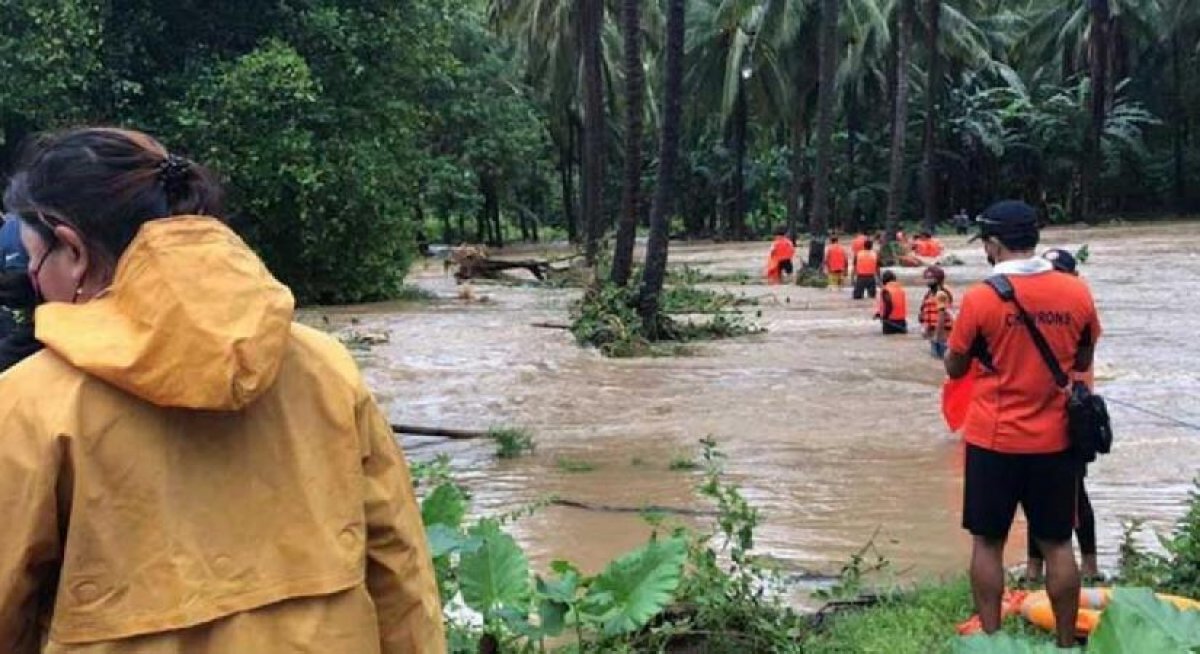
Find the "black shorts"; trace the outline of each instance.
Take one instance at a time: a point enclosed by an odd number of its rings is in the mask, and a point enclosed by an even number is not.
[[[966,450],[962,527],[973,535],[998,540],[1006,539],[1014,517],[1017,506],[1021,505],[1029,524],[1029,531],[1035,538],[1054,543],[1070,540],[1076,523],[1077,491],[1079,486],[1080,464],[1069,451],[1052,454],[1008,454],[996,452],[968,444]]]
[[[788,260],[784,260],[780,263],[779,268],[781,273],[790,275],[794,272],[793,261],[789,259]]]

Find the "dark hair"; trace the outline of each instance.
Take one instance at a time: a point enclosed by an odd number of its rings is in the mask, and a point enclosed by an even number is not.
[[[81,128],[45,137],[36,145],[29,163],[8,188],[21,198],[18,210],[27,224],[35,228],[47,226],[37,214],[52,222],[65,222],[79,231],[81,236],[109,265],[114,265],[145,222],[170,216],[194,214],[220,217],[222,191],[213,174],[201,166],[169,153],[164,146],[146,134],[137,131],[111,128]],[[22,188],[14,190],[17,182]]]
[[[898,280],[894,272],[890,270],[887,270],[882,273],[880,279],[883,284]]]
[[[839,237],[835,235],[830,237],[830,243],[838,243],[839,241]]]
[[[873,241],[869,238],[864,241],[863,246],[864,250],[871,250],[873,247]]]
[[[787,235],[788,231],[786,226],[782,226],[782,225],[775,228],[774,233],[775,236],[783,236]]]

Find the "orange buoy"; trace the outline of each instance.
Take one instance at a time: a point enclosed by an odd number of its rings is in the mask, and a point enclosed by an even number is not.
[[[1076,621],[1076,636],[1087,636],[1099,625],[1103,611],[1111,599],[1113,590],[1107,588],[1082,588],[1080,594],[1079,609]],[[1025,597],[1020,610],[1022,616],[1030,623],[1052,633],[1055,629],[1055,621],[1049,598],[1045,590],[1030,593]],[[1191,610],[1200,611],[1200,601],[1184,597],[1159,594],[1158,599],[1171,603],[1180,610]]]

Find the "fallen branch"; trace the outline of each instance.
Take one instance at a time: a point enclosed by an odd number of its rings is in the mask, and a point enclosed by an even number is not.
[[[530,325],[536,328],[540,328],[562,330],[571,330],[571,325],[565,323],[545,322],[535,322]]]
[[[549,501],[549,505],[561,506],[592,511],[618,513],[659,513],[694,516],[715,516],[718,512],[711,510],[695,509],[647,505],[638,507],[595,504],[560,498],[554,498]]]
[[[394,433],[399,434],[440,437],[455,440],[465,440],[484,439],[492,437],[490,431],[452,429],[436,427],[430,427],[396,424],[392,424],[391,428]]]

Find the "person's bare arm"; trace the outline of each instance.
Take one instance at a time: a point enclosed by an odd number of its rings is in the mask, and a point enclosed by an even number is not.
[[[958,352],[954,350],[949,350],[944,359],[944,364],[947,375],[952,379],[959,379],[967,375],[970,369],[971,359],[970,355]]]

